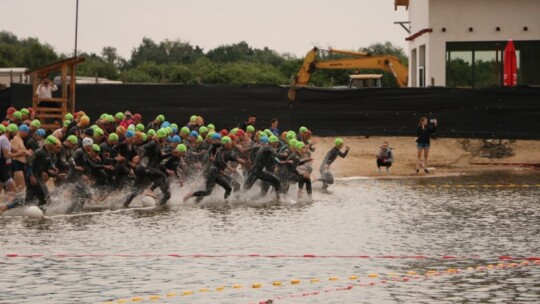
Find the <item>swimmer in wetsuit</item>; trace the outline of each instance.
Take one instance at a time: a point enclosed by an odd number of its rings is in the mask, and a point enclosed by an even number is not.
[[[258,179],[263,180],[263,185],[266,183],[274,187],[278,201],[280,199],[281,183],[279,179],[273,173],[276,164],[280,163],[285,165],[286,161],[281,161],[279,160],[285,156],[276,152],[279,142],[278,138],[275,136],[271,136],[268,139],[268,145],[264,145],[259,148],[254,159],[252,169],[251,167],[250,173],[244,184],[244,189],[249,190]],[[262,187],[263,196],[268,190],[268,188]]]
[[[47,137],[43,147],[36,150],[28,160],[25,172],[26,191],[26,195],[23,201],[21,198],[17,199],[5,206],[0,207],[0,213],[6,210],[15,208],[24,204],[31,203],[36,200],[38,200],[38,205],[42,210],[50,201],[50,195],[47,186],[44,184],[50,175],[55,175],[58,173],[58,169],[53,164],[52,156],[59,151],[58,140],[52,135]]]
[[[153,140],[141,146],[140,160],[135,171],[136,176],[132,191],[131,192],[124,203],[124,207],[127,208],[133,199],[147,187],[150,182],[157,183],[163,195],[159,203],[161,205],[165,205],[171,196],[170,190],[167,181],[167,175],[160,170],[159,166],[161,162],[167,155],[165,152],[165,139],[168,133],[163,129],[159,129],[156,133],[156,135]]]
[[[330,185],[334,183],[334,179],[332,174],[329,169],[331,164],[335,161],[338,156],[342,158],[346,157],[350,149],[347,145],[345,152],[340,151],[344,145],[342,138],[335,138],[335,146],[328,151],[319,169],[321,176],[320,178],[315,180],[314,182],[319,181],[323,182],[323,189],[327,189],[329,184]]]
[[[185,202],[192,197],[197,197],[196,202],[200,202],[204,197],[210,195],[216,184],[219,185],[225,189],[225,193],[224,198],[227,199],[231,194],[233,189],[231,186],[232,179],[225,174],[228,162],[235,162],[244,163],[244,160],[238,159],[232,155],[233,144],[231,138],[227,136],[221,138],[222,146],[217,151],[213,163],[206,173],[206,185],[205,190],[202,190],[189,193],[184,197],[183,201]]]

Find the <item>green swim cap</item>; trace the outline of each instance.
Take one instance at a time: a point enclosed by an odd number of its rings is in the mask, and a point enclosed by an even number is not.
[[[29,115],[30,113],[30,111],[28,109],[24,108],[20,110],[21,114],[25,115]]]
[[[224,144],[231,143],[232,141],[230,137],[226,136],[225,136],[221,138],[221,143]]]
[[[236,134],[238,130],[238,128],[234,128],[229,132],[232,134]]]
[[[165,121],[165,116],[160,114],[160,115],[157,116],[156,119],[157,120],[161,122]]]
[[[206,139],[212,139],[212,136],[217,132],[212,131],[209,131],[208,135],[207,133]]]
[[[95,152],[100,152],[100,150],[101,150],[99,145],[95,144],[92,145],[92,150]]]
[[[289,133],[287,133],[286,138],[287,141],[289,141],[296,138],[297,137],[293,134]]]
[[[255,128],[252,126],[250,125],[246,127],[246,131],[249,132],[255,132]]]
[[[70,142],[75,145],[78,144],[78,140],[76,136],[75,135],[71,135],[67,137],[67,140]]]
[[[35,119],[31,122],[31,126],[33,126],[39,129],[41,126],[41,122],[39,120]]]
[[[287,135],[292,134],[294,138],[295,136],[295,139],[297,135],[296,132],[292,131],[288,131],[287,134]]]
[[[153,129],[149,129],[147,133],[148,136],[154,136],[156,135],[156,131]]]
[[[190,122],[195,122],[197,118],[197,115],[192,115],[190,118]]]
[[[209,131],[207,127],[203,126],[202,125],[199,129],[199,133],[198,131],[199,134],[203,133],[207,133]]]
[[[9,124],[6,129],[6,131],[11,133],[12,132],[17,132],[18,130],[18,128],[16,124]]]
[[[343,140],[340,138],[336,138],[335,141],[335,145],[337,146],[343,144]]]
[[[89,127],[94,130],[97,128],[100,128],[96,125],[93,125]]]
[[[269,137],[269,142],[272,143],[277,142],[280,140],[274,135],[273,135]]]
[[[63,123],[63,127],[67,128],[71,123],[71,121],[69,120],[65,120]]]
[[[73,117],[74,118],[72,114],[70,113],[66,113],[64,117],[64,121],[65,120],[73,121]]]
[[[114,117],[111,115],[107,115],[105,118],[106,121],[110,123],[113,123],[114,121]]]
[[[99,136],[103,136],[104,135],[104,131],[99,127],[95,127],[97,128],[94,128],[94,134]]]
[[[144,132],[145,130],[145,126],[143,124],[139,123],[140,124],[137,124],[135,128],[137,130],[135,131]]]
[[[45,143],[46,144],[57,144],[58,141],[57,138],[51,135],[50,135],[46,138]]]
[[[297,142],[299,142],[295,139],[292,139],[288,142],[289,146],[289,147],[293,148],[295,147]]]
[[[156,136],[159,138],[163,138],[167,136],[167,133],[165,129],[160,129],[156,132]]]
[[[305,144],[302,142],[298,142],[295,144],[295,148],[297,149],[301,149],[305,147]]]
[[[202,136],[200,135],[199,134],[196,141],[198,142],[202,142],[203,140]]]
[[[6,127],[2,124],[0,124],[0,133],[5,133],[6,131]]]
[[[272,130],[266,129],[265,128],[264,132],[264,134],[265,132],[268,137],[269,137],[273,135],[275,135],[270,131]]]
[[[177,151],[181,152],[185,152],[187,151],[187,147],[183,144],[178,144],[176,148]]]
[[[300,127],[299,131],[300,133],[304,133],[308,131],[307,127],[303,126],[301,127]]]
[[[118,141],[119,139],[118,135],[115,133],[111,133],[108,138],[109,141]]]
[[[168,135],[172,134],[173,133],[173,129],[170,127],[166,127],[165,129]]]
[[[187,135],[190,134],[190,129],[186,127],[182,127],[180,133],[183,134]]]
[[[172,123],[171,125],[170,123],[170,127],[173,129],[179,130],[178,129],[178,125],[176,123]]]
[[[147,134],[145,133],[141,133],[141,135],[140,135],[143,142],[146,142],[148,138]]]
[[[264,132],[260,132],[258,136],[259,138],[259,139],[266,136],[267,137],[268,137],[266,133]]]
[[[215,128],[214,124],[211,123],[207,125],[207,128],[210,130],[215,130]]]
[[[100,117],[101,120],[105,120],[108,114],[106,113],[102,113]]]
[[[18,119],[22,119],[22,113],[19,111],[17,111],[13,113],[13,117]]]
[[[124,120],[124,114],[122,112],[118,112],[115,114],[115,118],[119,120]]]

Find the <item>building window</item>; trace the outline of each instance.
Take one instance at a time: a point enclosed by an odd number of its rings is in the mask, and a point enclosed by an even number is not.
[[[506,45],[507,41],[485,41],[480,42],[447,42],[446,47],[446,84],[448,87],[471,88],[483,88],[497,86],[502,86],[504,49]],[[540,84],[540,73],[535,72],[540,69],[540,64],[536,58],[536,54],[540,53],[540,41],[514,41],[516,48],[516,53],[518,69],[518,85],[536,85]]]

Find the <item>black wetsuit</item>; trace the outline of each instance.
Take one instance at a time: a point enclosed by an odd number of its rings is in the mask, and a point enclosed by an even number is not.
[[[36,199],[39,200],[38,206],[42,206],[50,202],[50,195],[47,186],[44,184],[42,175],[55,167],[53,163],[51,154],[44,148],[40,148],[34,152],[27,162],[25,178],[26,188],[26,193],[25,202],[27,203]],[[32,185],[30,181],[31,176],[35,177],[37,182],[36,185]]]
[[[165,205],[171,196],[168,182],[167,181],[167,175],[160,170],[159,166],[161,162],[167,155],[163,154],[162,147],[157,142],[153,140],[144,145],[141,146],[140,161],[135,171],[135,181],[134,186],[131,192],[128,196],[124,204],[124,207],[128,207],[131,202],[138,194],[142,192],[151,181],[157,183],[163,194],[159,204]]]
[[[277,194],[281,191],[281,182],[273,173],[275,166],[279,161],[282,156],[275,151],[275,149],[269,146],[260,147],[257,152],[254,161],[248,177],[244,184],[244,189],[249,190],[258,179],[262,180],[264,182],[268,183],[273,186]],[[267,192],[269,188],[263,187],[263,193]]]
[[[86,151],[82,148],[78,148],[73,154],[70,160],[70,165],[67,178],[66,179],[66,183],[73,184],[74,188],[73,192],[74,199],[72,204],[68,210],[68,212],[72,212],[83,207],[86,202],[91,199],[92,193],[87,183],[83,179],[83,175],[89,175],[92,170],[101,170],[105,166],[97,164],[90,159]],[[76,170],[76,167],[83,167],[83,172]]]
[[[174,176],[178,178],[179,178],[178,169],[179,169],[181,160],[180,157],[173,156],[172,154],[168,154],[161,162],[158,167],[167,177],[166,178],[166,182],[170,185],[171,176],[168,175],[167,170],[170,170],[174,172]],[[155,181],[154,181],[151,187],[149,188],[153,191],[160,186],[160,181],[159,179]]]
[[[209,168],[206,173],[206,185],[205,190],[197,191],[193,193],[193,196],[197,197],[197,203],[205,196],[209,196],[217,183],[219,185],[225,189],[225,193],[224,198],[227,199],[230,195],[233,189],[230,183],[234,183],[232,179],[223,172],[226,170],[228,161],[238,161],[238,159],[232,155],[232,150],[228,150],[224,147],[220,147],[217,151],[212,165]],[[234,184],[235,190],[238,190],[241,186]]]
[[[342,152],[335,146],[329,150],[321,164],[320,168],[319,169],[321,176],[320,180],[323,182],[323,188],[326,189],[329,185],[334,183],[334,179],[329,169],[326,168],[326,166],[330,166],[336,159],[338,156],[344,158],[348,155],[348,150],[344,151],[346,152]]]
[[[135,146],[125,141],[115,145],[112,149],[112,153],[116,156],[121,155],[126,160],[116,162],[114,174],[115,175],[114,182],[117,187],[123,187],[130,179],[131,181],[133,176],[131,166],[130,168],[129,163],[137,154]]]
[[[292,164],[287,164],[288,172],[288,180],[298,182],[300,191],[302,190],[305,183],[306,187],[307,193],[310,194],[312,193],[311,180],[310,178],[306,178],[301,174],[297,171],[297,167],[304,164],[309,161],[306,159],[302,159],[300,155],[295,152],[289,155],[286,161],[292,161]]]
[[[55,163],[59,173],[62,173],[67,174],[69,169],[70,164],[69,161],[73,153],[73,150],[72,150],[67,147],[62,143],[60,152],[57,154],[56,161]],[[65,183],[65,179],[58,179],[58,177],[55,181],[55,186],[58,187]]]

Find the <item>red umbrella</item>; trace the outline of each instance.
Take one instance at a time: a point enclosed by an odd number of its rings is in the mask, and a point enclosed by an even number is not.
[[[504,53],[504,86],[512,86],[512,87],[517,85],[517,62],[514,44],[512,40],[509,40],[505,48]]]

